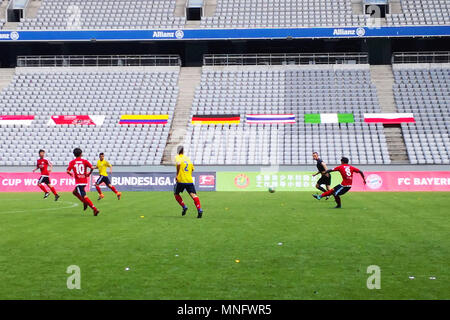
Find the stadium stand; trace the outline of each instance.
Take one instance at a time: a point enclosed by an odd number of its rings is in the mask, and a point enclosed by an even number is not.
[[[111,0],[107,1],[99,0],[42,0],[42,4],[36,18],[31,18],[25,19],[20,23],[18,28],[22,30],[31,30],[86,29],[137,29],[160,28],[182,28],[187,20],[183,17],[174,17],[175,5],[175,1],[159,0],[146,1],[136,0]]]
[[[272,164],[291,165],[312,163],[311,155],[313,151],[317,151],[330,163],[339,163],[340,156],[347,155],[357,164],[389,164],[390,160],[382,124],[370,125],[363,122],[363,112],[381,112],[375,87],[371,82],[369,65],[356,65],[315,65],[271,66],[204,66],[200,85],[197,89],[191,114],[240,114],[241,120],[240,124],[193,125],[189,123],[185,144],[195,163],[206,165],[228,164],[233,165]],[[304,123],[304,116],[308,113],[354,113],[355,123],[325,124],[316,124]],[[296,114],[296,124],[246,124],[245,114]]]
[[[3,154],[0,159],[0,165],[33,165],[39,148],[47,149],[50,158],[55,165],[66,165],[72,157],[71,150],[77,146],[83,148],[86,158],[94,160],[100,151],[105,152],[115,165],[147,165],[160,164],[167,139],[178,94],[178,85],[179,66],[159,67],[139,66],[141,67],[73,67],[69,68],[59,67],[17,68],[13,81],[0,94],[0,109],[2,115],[34,115],[35,119],[31,126],[14,125],[0,126],[0,143],[3,147]],[[52,115],[106,115],[103,125],[50,125]],[[119,125],[120,116],[128,114],[135,115],[152,115],[169,114],[168,125]]]
[[[215,15],[212,17],[203,17],[201,24],[203,27],[214,28],[234,28],[269,27],[309,27],[332,26],[363,26],[367,23],[364,15],[355,15],[352,11],[352,0],[338,0],[334,1],[324,0],[282,0],[270,1],[248,0],[218,0]]]
[[[386,14],[387,26],[398,25],[446,25],[450,24],[450,1],[446,0],[445,1],[439,0],[401,0],[402,13],[398,14]]]
[[[450,64],[393,64],[395,80],[394,90],[397,108],[399,112],[404,112],[413,113],[416,121],[416,124],[402,124],[403,133],[409,157],[412,164],[450,164],[450,150]]]

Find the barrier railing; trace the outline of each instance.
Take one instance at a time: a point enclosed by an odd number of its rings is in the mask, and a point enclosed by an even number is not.
[[[397,52],[392,55],[392,64],[417,63],[450,63],[450,52]]]

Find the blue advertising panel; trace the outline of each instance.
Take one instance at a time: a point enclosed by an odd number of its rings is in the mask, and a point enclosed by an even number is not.
[[[118,173],[118,172],[109,177],[112,184],[120,191],[173,191],[175,183],[175,173],[161,172],[148,173],[144,172],[140,173],[130,173],[126,172]],[[194,172],[193,176],[196,189],[200,192],[205,191],[216,191],[216,172]],[[95,183],[99,176],[94,174],[92,176],[91,191],[95,191]],[[103,184],[100,188],[104,191],[110,190]]]
[[[134,41],[138,40],[142,41],[149,40],[217,40],[240,39],[283,39],[290,38],[294,39],[329,38],[352,38],[391,37],[419,37],[442,36],[450,36],[450,26],[405,26],[401,27],[380,27],[376,28],[368,27],[324,28],[270,28],[248,29],[202,29],[156,30],[94,30],[72,31],[0,31],[0,41],[95,41]]]

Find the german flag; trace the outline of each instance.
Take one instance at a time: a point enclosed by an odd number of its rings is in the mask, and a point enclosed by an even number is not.
[[[224,114],[222,115],[194,115],[192,118],[192,124],[206,125],[211,124],[239,124],[240,122],[240,114]]]

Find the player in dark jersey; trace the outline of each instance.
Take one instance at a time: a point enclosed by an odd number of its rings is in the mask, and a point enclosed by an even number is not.
[[[86,193],[85,188],[88,183],[88,179],[93,170],[92,164],[88,161],[82,158],[82,150],[79,148],[75,148],[73,152],[75,159],[70,162],[67,168],[67,174],[75,178],[76,187],[73,192],[74,196],[76,196],[84,205],[84,210],[86,210],[88,206],[93,210],[94,216],[98,215],[99,211],[93,204],[89,198]]]
[[[326,172],[328,169],[326,163],[320,158],[318,153],[314,151],[313,155],[313,159],[317,162],[316,167],[317,165],[318,172],[312,175],[314,177],[319,174],[321,174],[321,178],[317,181],[316,186],[317,189],[323,192],[329,191],[331,188],[331,174]],[[325,185],[326,189],[323,188],[322,185]],[[328,196],[326,199],[328,200]]]
[[[341,160],[341,165],[331,170],[327,170],[327,173],[330,173],[334,171],[338,171],[341,175],[343,180],[341,184],[338,185],[332,189],[320,195],[314,195],[312,196],[318,200],[324,197],[328,196],[333,195],[337,204],[336,208],[341,208],[341,201],[340,197],[346,193],[351,189],[353,180],[353,173],[360,173],[365,185],[366,183],[364,173],[358,169],[348,164],[350,160],[344,156]]]
[[[56,202],[60,197],[58,193],[56,191],[53,185],[51,185],[50,180],[50,174],[52,170],[52,163],[46,159],[45,158],[45,150],[40,149],[42,150],[39,150],[39,159],[37,160],[37,164],[35,169],[32,171],[35,172],[38,170],[40,170],[41,175],[38,181],[38,186],[44,193],[44,199],[48,198],[50,194],[43,184],[45,184],[49,187],[50,191],[54,194]]]

